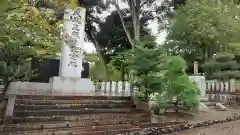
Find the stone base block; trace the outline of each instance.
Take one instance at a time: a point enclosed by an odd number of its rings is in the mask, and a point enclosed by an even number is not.
[[[51,77],[49,83],[52,84],[52,95],[86,95],[84,94],[90,95],[94,93],[95,93],[95,88],[93,83],[90,79],[84,78],[78,78],[60,77]]]
[[[96,95],[95,91],[95,87],[93,83],[90,79],[80,78],[70,78],[56,77],[52,77],[51,79],[50,77],[49,83],[29,82],[12,82],[9,86],[6,93],[6,97],[8,97],[10,95],[36,95],[55,96],[82,96],[80,95],[88,96],[92,95],[92,96]]]

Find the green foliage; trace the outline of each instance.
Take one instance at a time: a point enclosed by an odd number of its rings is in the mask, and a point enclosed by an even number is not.
[[[203,66],[206,73],[208,79],[214,79],[227,80],[233,78],[240,78],[240,70],[239,72],[240,67],[239,63],[235,60],[235,56],[233,53],[229,53],[225,52],[224,53],[220,53],[213,57],[213,59],[206,62]]]
[[[59,51],[58,42],[58,31],[57,22],[55,22],[55,15],[52,13],[39,11],[36,7],[30,7],[28,4],[28,0],[14,0],[8,1],[4,0],[0,2],[1,7],[0,12],[0,31],[1,29],[0,38],[0,79],[5,86],[5,88],[13,81],[21,80],[19,81],[29,80],[33,74],[31,67],[31,60],[32,56],[39,57],[55,57],[57,52]]]
[[[185,5],[181,6],[177,9],[175,18],[170,26],[168,35],[165,46],[171,54],[175,55],[179,55],[185,58],[187,62],[191,63],[196,60],[200,62],[206,61],[211,58],[214,54],[219,52],[225,50],[228,43],[237,32],[239,32],[239,19],[236,19],[239,17],[240,9],[235,5],[228,2],[219,2],[212,0],[199,0],[195,1],[187,0]]]
[[[115,67],[111,65],[111,63],[107,65],[107,67],[106,68],[104,64],[98,56],[97,54],[93,53],[87,53],[89,54],[85,54],[85,61],[86,59],[89,63],[90,61],[90,73],[92,80],[97,81],[106,81],[108,80],[117,81],[121,80],[121,72],[118,70],[114,68]]]
[[[186,69],[186,63],[184,59],[178,56],[170,56],[167,60],[165,64],[165,68],[164,75],[162,81],[162,86],[160,91],[156,91],[160,94],[157,94],[155,98],[156,103],[156,107],[162,109],[166,109],[165,112],[169,107],[174,107],[176,111],[179,111],[179,109],[196,110],[198,107],[200,100],[199,98],[200,92],[196,85],[191,82],[188,76],[185,71]]]
[[[0,48],[0,81],[1,79],[5,87],[6,88],[10,82],[18,80],[21,81],[28,80],[32,77],[33,73],[32,69],[31,68],[31,57],[32,57],[37,54],[36,53],[33,48],[12,43],[12,44],[1,45]]]
[[[146,100],[145,101],[149,100],[149,95],[156,91],[159,91],[161,88],[161,84],[162,74],[161,72],[165,58],[166,56],[164,51],[161,47],[156,45],[155,42],[151,41],[144,41],[136,45],[134,49],[124,54],[125,61],[124,61],[127,68],[128,74],[130,70],[133,75],[134,75],[134,80],[133,85],[136,86],[143,95],[142,100]]]
[[[59,41],[59,38],[58,23],[54,21],[56,16],[52,13],[48,12],[41,12],[36,8],[27,6],[26,0],[19,1],[13,0],[15,1],[9,1],[7,2],[8,6],[7,7],[3,12],[2,17],[0,17],[0,22],[1,22],[5,23],[2,25],[3,29],[0,36],[0,44],[8,44],[13,42],[22,45],[26,45],[31,46],[37,51],[37,55],[45,57],[54,57],[59,50],[60,49],[58,45]]]

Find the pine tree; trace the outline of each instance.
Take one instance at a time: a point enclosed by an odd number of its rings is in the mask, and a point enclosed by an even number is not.
[[[200,92],[196,85],[192,83],[187,74],[186,73],[186,63],[184,59],[178,56],[170,56],[167,60],[165,64],[165,68],[161,91],[159,91],[155,98],[156,100],[156,104],[157,108],[161,108],[161,109],[165,108],[165,112],[166,112],[168,108],[173,107],[177,113],[180,109],[196,110],[198,106],[200,101],[199,98]]]
[[[166,56],[164,50],[159,46],[157,46],[155,42],[146,40],[142,42],[135,46],[135,48],[128,53],[125,57],[125,63],[127,66],[127,70],[133,72],[134,77],[134,81],[133,85],[136,86],[143,95],[142,100],[148,101],[149,99],[149,95],[157,91],[161,90],[161,85],[162,73],[161,73],[164,61]]]
[[[223,52],[224,53],[220,53],[214,56],[212,60],[210,60],[203,65],[205,71],[208,79],[212,79],[227,80],[234,78],[236,78],[234,79],[240,78],[240,73],[239,69],[240,69],[239,63],[235,60],[235,55],[231,53]]]

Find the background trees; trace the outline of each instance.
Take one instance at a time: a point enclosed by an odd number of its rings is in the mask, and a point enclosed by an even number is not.
[[[171,55],[181,55],[186,59],[188,63],[193,63],[194,60],[198,60],[201,64],[202,63],[207,60],[212,58],[212,56],[218,52],[226,51],[228,44],[231,40],[233,35],[239,30],[239,19],[235,18],[238,16],[237,10],[239,10],[235,5],[228,2],[221,2],[205,0],[198,1],[186,1],[185,5],[180,7],[176,10],[176,14],[175,18],[170,26],[165,46],[168,50]]]
[[[205,63],[204,64],[203,66],[206,73],[207,80],[208,79],[214,79],[227,80],[235,78],[236,79],[240,78],[240,66],[238,62],[237,62],[233,53],[222,52],[224,53],[219,53],[214,56],[213,59],[210,60]]]

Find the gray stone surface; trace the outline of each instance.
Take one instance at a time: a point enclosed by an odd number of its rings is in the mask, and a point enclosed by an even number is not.
[[[205,104],[201,102],[198,109],[200,112],[207,112],[211,111]]]

